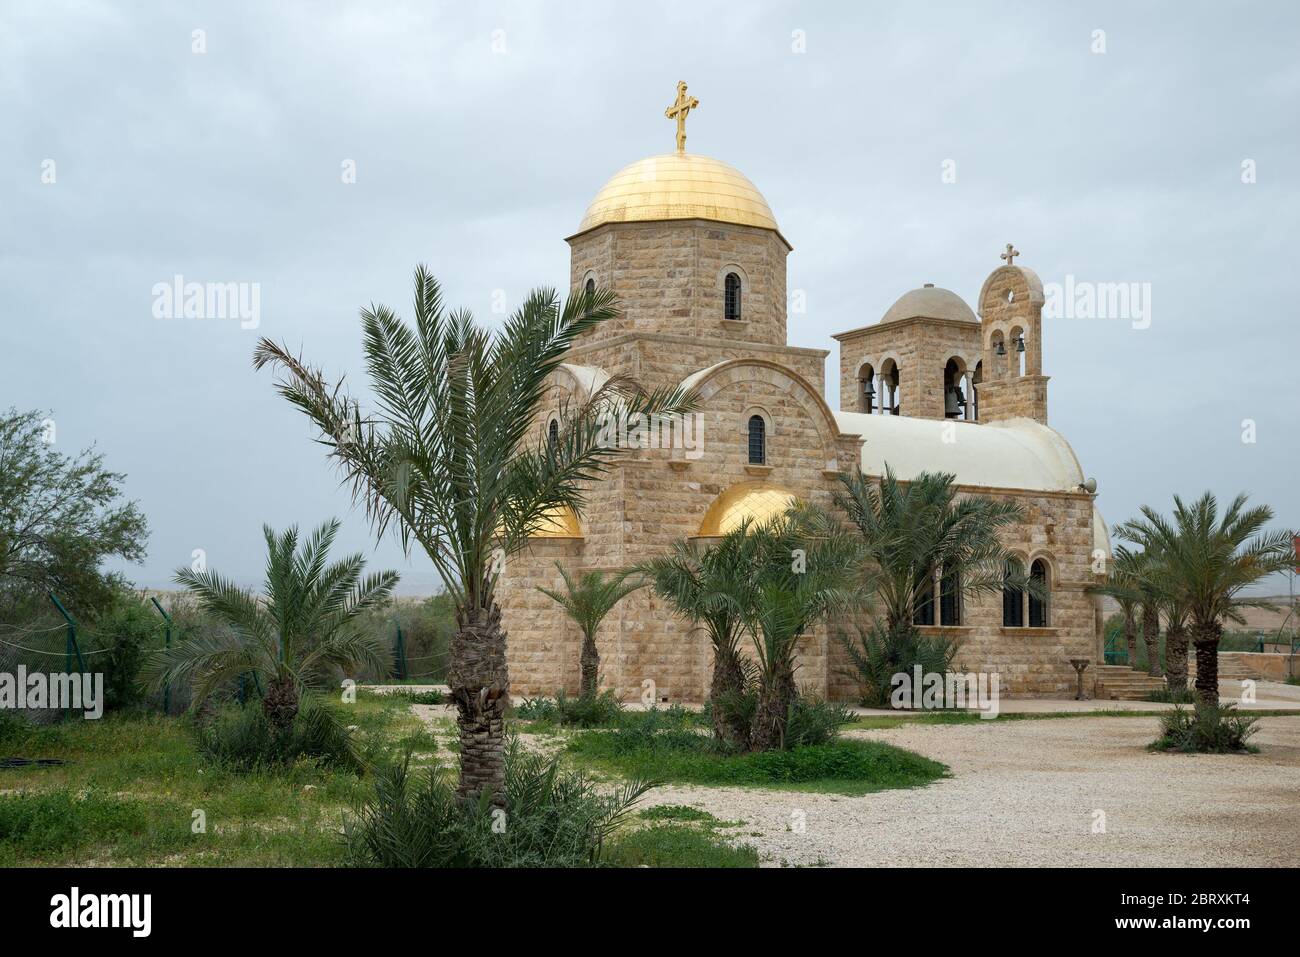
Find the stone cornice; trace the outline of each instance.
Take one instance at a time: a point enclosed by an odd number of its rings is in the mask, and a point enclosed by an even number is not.
[[[572,356],[583,356],[595,351],[621,345],[646,341],[694,345],[713,345],[725,348],[743,347],[758,352],[764,352],[782,355],[794,355],[823,359],[830,354],[829,350],[781,345],[728,338],[691,336],[672,333],[635,332],[618,334],[609,338],[573,346],[566,354],[566,362]]]
[[[879,322],[831,335],[832,339],[841,342],[847,339],[883,330],[896,331],[910,325],[925,324],[962,330],[978,337],[981,325],[970,321],[947,319],[933,317],[915,316],[888,322]]]
[[[787,254],[793,251],[793,246],[780,231],[758,226],[728,222],[724,220],[711,220],[699,218],[686,219],[636,220],[621,222],[605,222],[563,238],[565,242],[571,245],[576,239],[597,233],[602,230],[616,231],[637,229],[646,227],[687,226],[712,229],[723,228],[749,232],[774,234],[786,248]]]

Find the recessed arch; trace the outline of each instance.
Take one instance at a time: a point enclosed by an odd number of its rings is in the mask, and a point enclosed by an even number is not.
[[[808,416],[817,433],[828,461],[836,458],[840,431],[834,416],[821,393],[797,372],[769,360],[749,357],[725,360],[685,378],[680,384],[682,388],[696,390],[703,405],[707,406],[712,397],[730,386],[747,384],[759,377],[787,394]]]

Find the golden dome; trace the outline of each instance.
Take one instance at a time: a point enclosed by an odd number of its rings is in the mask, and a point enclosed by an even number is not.
[[[538,528],[534,531],[530,538],[566,538],[570,537],[579,538],[583,536],[577,517],[570,508],[555,508],[547,511],[543,516]]]
[[[731,486],[714,500],[703,519],[699,533],[701,537],[722,536],[736,529],[747,517],[754,524],[761,524],[783,513],[796,502],[795,496],[789,492],[776,486],[757,482],[745,482]]]
[[[716,159],[687,153],[677,153],[649,157],[632,164],[619,171],[602,187],[589,206],[579,228],[581,233],[607,223],[699,219],[779,230],[768,203],[752,182],[736,169]]]

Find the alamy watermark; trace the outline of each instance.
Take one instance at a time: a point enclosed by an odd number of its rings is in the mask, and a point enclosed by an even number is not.
[[[186,281],[182,275],[176,274],[171,282],[157,282],[151,289],[153,298],[152,313],[155,319],[205,319],[238,320],[242,329],[256,329],[260,324],[260,282],[204,282]]]
[[[104,702],[102,673],[28,672],[25,666],[19,665],[15,673],[0,672],[0,710],[81,710],[86,721],[102,718]]]
[[[972,708],[979,711],[982,719],[995,719],[999,712],[999,675],[995,673],[924,672],[922,666],[916,664],[912,673],[900,672],[892,675],[890,705],[895,709],[935,710]]]
[[[605,412],[598,417],[599,434],[598,441],[604,448],[635,449],[682,449],[686,459],[700,459],[704,453],[704,413],[621,413]]]
[[[1067,274],[1064,284],[1052,282],[1044,285],[1044,303],[1042,314],[1044,318],[1085,319],[1116,319],[1131,321],[1133,329],[1147,329],[1151,323],[1151,282],[1109,282],[1101,283],[1077,280],[1073,274]]]

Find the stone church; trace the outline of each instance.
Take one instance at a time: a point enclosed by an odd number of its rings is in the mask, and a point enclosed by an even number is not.
[[[536,585],[560,588],[557,560],[572,572],[621,569],[686,539],[702,548],[748,516],[763,520],[796,499],[829,505],[843,474],[854,468],[879,477],[888,463],[903,480],[928,470],[954,473],[962,491],[1020,502],[1027,519],[1004,536],[1024,568],[1047,584],[1046,602],[1013,591],[968,602],[937,601],[924,612],[922,630],[963,639],[957,662],[963,671],[998,673],[1003,695],[1072,696],[1077,678],[1069,659],[1090,659],[1089,690],[1102,660],[1101,599],[1086,592],[1110,546],[1093,490],[1068,442],[1048,425],[1048,378],[1042,369],[1042,284],[1009,244],[970,307],[957,293],[929,284],[903,293],[874,324],[839,333],[839,410],[824,400],[827,350],[788,346],[786,260],[792,248],[762,194],[742,173],[721,161],[685,151],[684,120],[696,102],[679,83],[678,100],[667,114],[678,121],[678,152],[641,159],[619,171],[598,191],[569,242],[572,287],[594,284],[616,292],[622,316],[595,329],[571,350],[539,415],[538,430],[547,430],[567,402],[578,401],[612,374],[628,374],[647,389],[681,384],[699,391],[703,416],[702,455],[658,447],[623,453],[605,479],[591,489],[582,515],[564,515],[505,566],[499,592],[507,631],[512,692],[518,696],[577,692],[580,634]],[[710,641],[646,588],[617,605],[599,632],[601,686],[634,701],[650,686],[660,702],[701,702],[706,696],[712,668]],[[797,679],[802,687],[838,700],[857,693],[834,633],[852,631],[852,623],[831,621],[800,639]]]

